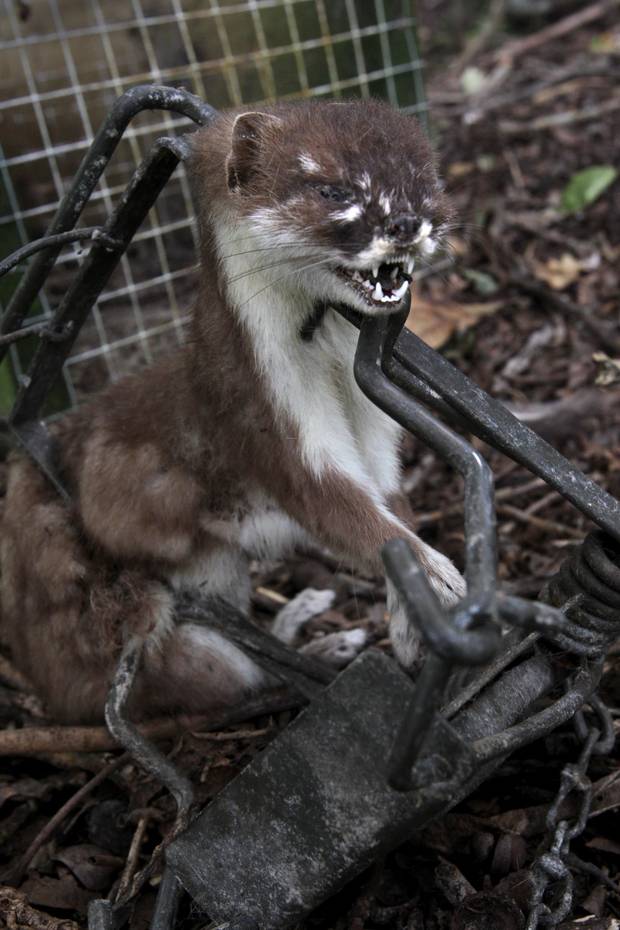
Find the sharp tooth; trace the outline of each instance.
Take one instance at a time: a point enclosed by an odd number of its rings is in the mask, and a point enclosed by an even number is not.
[[[409,285],[406,280],[394,293],[394,299],[400,300],[405,293]]]
[[[406,264],[406,269],[408,274],[412,274],[414,267],[414,259],[412,258],[408,258]]]
[[[389,302],[391,301],[391,297],[390,297],[386,295],[381,298],[381,302]]]
[[[382,300],[383,296],[383,291],[380,283],[377,283],[372,294],[373,299],[378,300]]]
[[[370,281],[366,279],[367,280],[363,280],[363,287],[367,290],[372,290],[372,285]]]
[[[379,266],[378,264],[372,266],[372,272],[374,277],[377,278],[378,276]]]
[[[397,277],[399,272],[399,266],[397,265],[393,267],[391,271],[390,276],[392,280],[396,280]]]
[[[362,282],[362,277],[359,271],[355,269],[352,276],[354,281]]]

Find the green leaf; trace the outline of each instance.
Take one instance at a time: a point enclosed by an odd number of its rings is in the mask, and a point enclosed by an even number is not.
[[[562,194],[561,203],[565,211],[572,213],[579,212],[592,203],[614,182],[618,174],[617,170],[612,165],[598,165],[583,170],[574,174]]]
[[[463,276],[472,283],[477,293],[483,296],[488,296],[497,292],[499,285],[493,276],[487,273],[473,269],[463,269]]]

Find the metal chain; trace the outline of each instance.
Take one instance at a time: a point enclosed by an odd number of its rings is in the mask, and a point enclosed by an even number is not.
[[[588,701],[596,717],[590,722],[586,721],[583,710],[578,711],[574,719],[576,733],[583,745],[577,763],[567,763],[562,770],[559,790],[546,816],[546,825],[551,835],[548,851],[544,853],[536,860],[531,869],[534,885],[526,930],[536,930],[541,925],[555,927],[568,916],[572,908],[574,887],[573,878],[568,865],[571,841],[580,835],[585,828],[590,812],[593,788],[587,773],[592,755],[608,754],[613,747],[614,737],[613,724],[608,710],[598,695],[593,695]],[[572,818],[560,819],[560,812],[566,801],[574,798],[576,804],[576,813]],[[553,904],[547,904],[544,900],[548,892],[553,892]],[[561,883],[559,887],[549,888],[551,882]]]

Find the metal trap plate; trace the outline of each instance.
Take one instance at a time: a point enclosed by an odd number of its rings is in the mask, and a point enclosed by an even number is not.
[[[272,930],[290,927],[378,857],[411,834],[422,797],[419,790],[401,794],[387,786],[388,759],[397,728],[414,686],[393,660],[376,651],[368,651],[347,668],[267,749],[230,784],[168,849],[167,860],[195,901],[216,921],[254,921],[257,927]],[[437,741],[432,741],[434,758],[438,748]]]

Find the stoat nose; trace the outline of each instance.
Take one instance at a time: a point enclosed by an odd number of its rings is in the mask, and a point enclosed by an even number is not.
[[[389,225],[387,227],[387,232],[390,237],[400,241],[408,241],[412,239],[418,231],[420,226],[420,220],[414,214],[402,213],[390,219]]]

